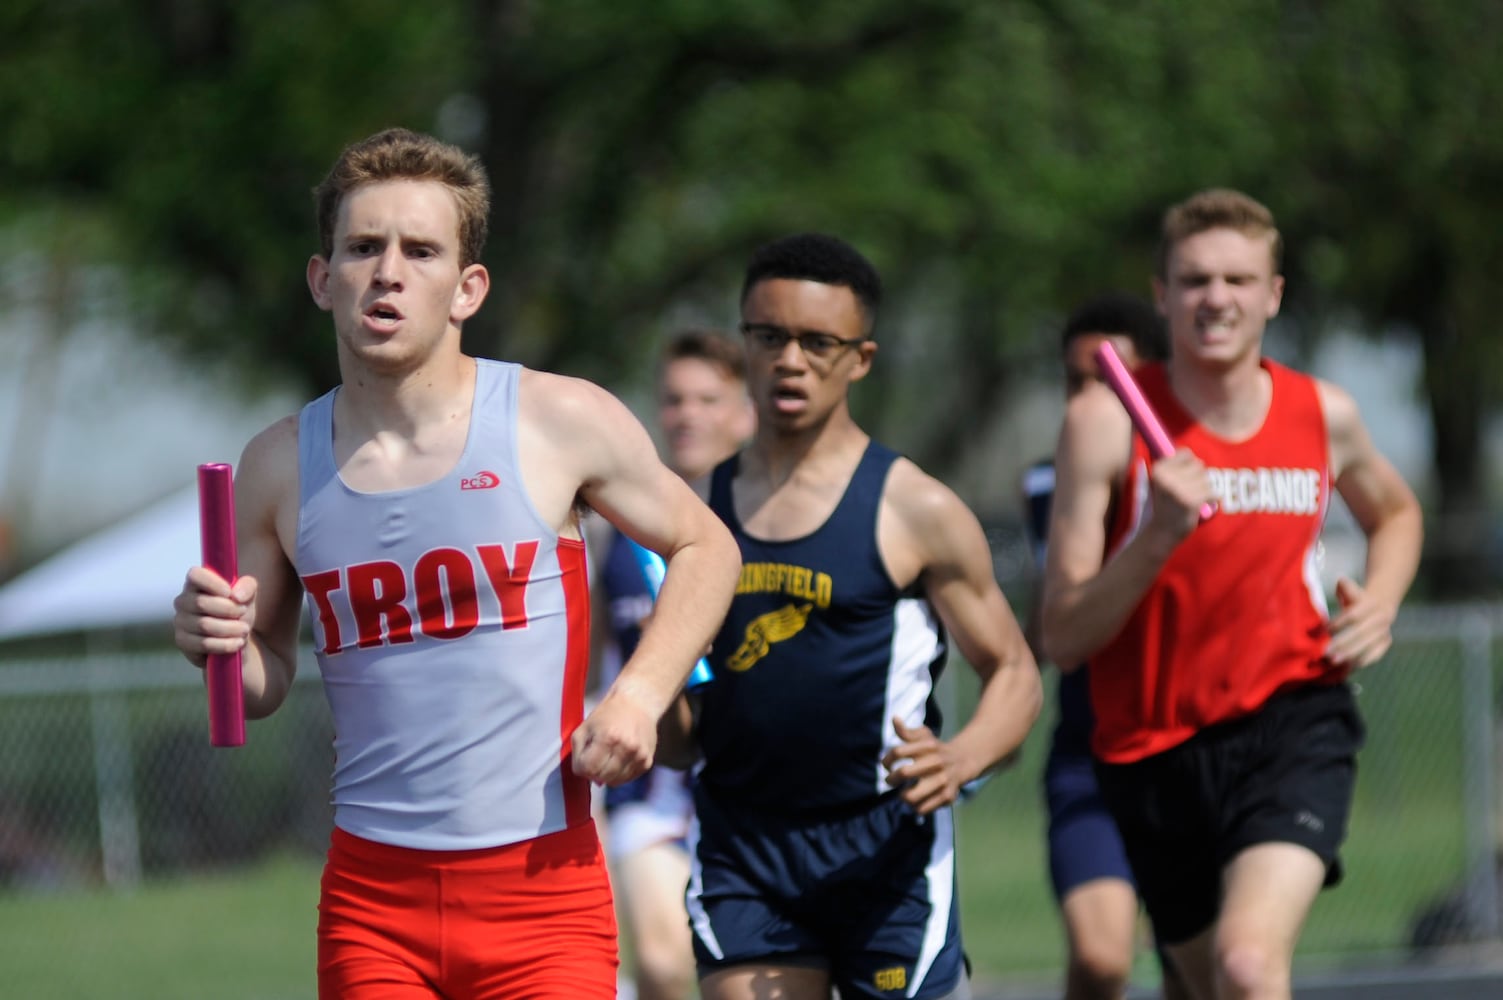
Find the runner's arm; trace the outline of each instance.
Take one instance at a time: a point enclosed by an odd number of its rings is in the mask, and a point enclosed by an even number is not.
[[[950,489],[906,461],[899,461],[891,471],[885,496],[900,528],[892,533],[879,529],[879,537],[895,540],[883,549],[896,580],[908,574],[900,565],[904,548],[918,552],[918,580],[956,646],[981,679],[981,690],[973,715],[949,740],[939,741],[926,727],[910,728],[895,719],[900,744],[886,755],[892,783],[905,786],[903,795],[922,814],[956,801],[961,787],[996,766],[1022,743],[1041,709],[1042,693],[1039,671],[1018,623],[996,581],[986,538],[976,517]]]
[[[1056,483],[1047,548],[1043,603],[1043,644],[1047,657],[1066,673],[1075,670],[1119,632],[1170,555],[1196,523],[1200,504],[1210,498],[1205,467],[1185,449],[1154,464],[1150,472],[1153,492],[1153,514],[1127,544],[1108,559],[1106,551],[1107,516],[1130,457],[1131,427],[1129,417],[1107,387],[1098,384],[1081,392],[1068,404],[1056,453]]]
[[[1367,538],[1367,566],[1362,586],[1346,578],[1337,583],[1338,613],[1330,623],[1332,638],[1327,657],[1338,666],[1366,667],[1380,658],[1392,644],[1391,627],[1404,596],[1417,573],[1423,541],[1423,515],[1415,495],[1392,464],[1375,448],[1354,401],[1345,391],[1322,381],[1318,386],[1327,423],[1334,486]]]

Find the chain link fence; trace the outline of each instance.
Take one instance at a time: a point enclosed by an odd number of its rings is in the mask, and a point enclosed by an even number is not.
[[[311,658],[282,708],[269,719],[252,723],[252,734],[244,747],[215,749],[208,744],[206,702],[201,682],[177,653],[106,655],[48,661],[0,662],[0,892],[96,884],[127,890],[144,879],[251,861],[278,850],[323,853],[331,823],[328,786],[333,760],[331,724]]]
[[[245,747],[215,750],[208,745],[204,691],[193,671],[173,652],[0,662],[0,897],[76,887],[127,890],[143,881],[244,865],[278,852],[322,857],[331,823],[328,788],[333,752],[328,710],[309,654],[286,704],[269,719],[252,723]],[[1370,739],[1360,758],[1358,792],[1345,856],[1349,879],[1338,892],[1323,894],[1308,925],[1302,948],[1321,955],[1437,950],[1500,939],[1499,746],[1503,607],[1408,607],[1396,627],[1396,646],[1383,663],[1357,678]],[[1024,904],[997,899],[997,925],[982,941],[966,928],[975,949],[1020,949],[1020,955],[993,954],[991,965],[1038,969],[1050,961],[1027,941],[1030,925],[1054,939],[1055,916],[1043,885],[1043,818],[1036,777],[1051,719],[1045,710],[1021,765],[960,811],[962,843],[1009,844],[1018,872],[996,878],[964,868],[963,898],[972,910],[988,908],[991,896],[1019,895],[1007,878],[1037,881]]]
[[[1503,888],[1499,801],[1499,764],[1503,738],[1503,672],[1498,665],[1503,632],[1503,610],[1495,607],[1430,607],[1406,609],[1395,629],[1395,647],[1379,665],[1357,676],[1358,701],[1368,728],[1367,744],[1359,758],[1358,783],[1346,855],[1349,882],[1340,891],[1322,895],[1310,925],[1328,950],[1399,948],[1422,953],[1463,945],[1499,941]]]

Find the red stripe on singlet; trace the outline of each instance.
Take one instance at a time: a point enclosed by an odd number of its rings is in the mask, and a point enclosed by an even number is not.
[[[583,540],[560,539],[557,548],[566,611],[567,637],[562,694],[561,736],[562,778],[566,826],[572,827],[590,819],[590,790],[588,781],[574,773],[571,758],[573,732],[583,720],[583,704],[589,664],[590,606],[586,550]]]

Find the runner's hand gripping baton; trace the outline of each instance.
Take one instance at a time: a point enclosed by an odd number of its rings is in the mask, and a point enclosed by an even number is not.
[[[1096,358],[1106,380],[1129,414],[1136,429],[1144,439],[1153,458],[1159,460],[1172,455],[1175,449],[1171,439],[1144,396],[1130,372],[1109,341],[1103,340],[1096,351]],[[1215,506],[1207,501],[1200,509],[1200,521],[1204,522],[1215,514]]]
[[[650,595],[655,602],[666,572],[666,566],[661,556],[629,539],[627,539],[638,567],[643,576]],[[695,665],[686,683],[686,689],[693,689],[713,679],[713,673],[707,660],[702,657]]]
[[[198,466],[199,515],[202,564],[233,584],[238,576],[232,470],[229,464],[213,463]],[[243,745],[245,741],[245,721],[241,652],[229,654],[209,654],[205,671],[209,713],[210,743],[216,747],[231,747]]]

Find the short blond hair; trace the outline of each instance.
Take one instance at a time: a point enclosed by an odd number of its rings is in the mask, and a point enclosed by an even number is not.
[[[393,180],[433,180],[445,185],[455,198],[459,217],[459,237],[462,268],[479,262],[487,238],[491,194],[488,176],[478,157],[435,138],[402,128],[390,128],[346,147],[326,177],[314,190],[321,251],[326,259],[332,256],[334,233],[341,203],[347,194],[364,185]]]
[[[1282,265],[1283,243],[1272,213],[1266,206],[1242,192],[1224,188],[1213,188],[1201,191],[1170,207],[1163,216],[1158,261],[1158,273],[1161,278],[1167,277],[1168,260],[1173,248],[1184,239],[1212,229],[1225,228],[1234,230],[1250,237],[1268,237],[1273,273],[1280,273]]]

